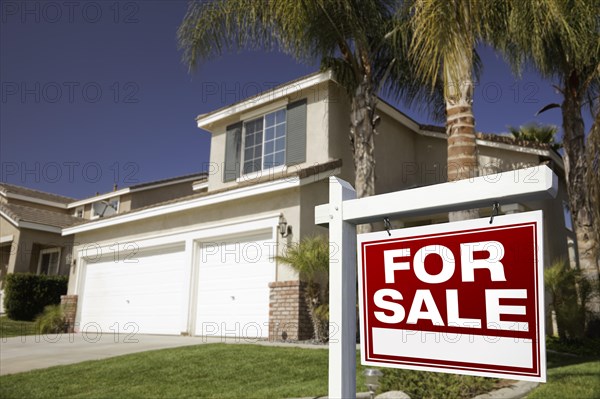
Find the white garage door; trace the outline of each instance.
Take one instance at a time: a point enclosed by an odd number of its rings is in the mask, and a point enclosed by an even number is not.
[[[124,333],[135,332],[157,334],[178,334],[186,330],[185,323],[186,319],[184,301],[187,296],[189,279],[186,275],[187,268],[184,262],[184,243],[166,248],[142,249],[128,259],[122,259],[116,262],[113,256],[85,266],[85,280],[81,297],[81,316],[79,325],[81,330],[92,332],[98,329],[104,332],[113,333],[117,331]]]
[[[212,242],[206,242],[201,245],[198,268],[198,284],[196,326],[195,335],[207,335],[237,337],[268,337],[269,307],[269,283],[275,280],[275,264],[272,259],[274,247],[271,230],[267,233],[262,233],[229,240],[217,239]]]

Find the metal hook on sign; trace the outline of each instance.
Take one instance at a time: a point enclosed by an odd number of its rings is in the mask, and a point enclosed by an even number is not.
[[[499,203],[498,201],[494,201],[492,205],[492,212],[489,224],[492,224],[495,216],[498,216],[499,212]]]
[[[384,217],[383,222],[384,220],[384,226],[389,236],[391,236],[391,232],[390,231],[391,227],[391,223],[389,217]]]

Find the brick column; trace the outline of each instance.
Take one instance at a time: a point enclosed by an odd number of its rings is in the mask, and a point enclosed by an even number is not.
[[[62,305],[65,318],[65,322],[67,330],[66,333],[72,333],[74,332],[77,307],[78,295],[61,295],[61,305]]]
[[[304,340],[312,338],[313,334],[312,325],[304,297],[305,283],[298,281],[284,281],[282,282],[273,282],[269,284],[270,290],[269,321],[269,340]]]

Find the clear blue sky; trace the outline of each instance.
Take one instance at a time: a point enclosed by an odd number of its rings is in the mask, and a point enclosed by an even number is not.
[[[275,53],[249,52],[228,55],[207,63],[191,75],[181,62],[176,40],[176,31],[187,7],[187,1],[79,1],[78,2],[4,1],[0,3],[0,70],[1,88],[0,135],[1,181],[78,198],[111,190],[114,183],[123,186],[201,171],[209,156],[210,134],[195,127],[195,117],[314,71],[318,66],[299,65],[288,56]],[[561,101],[549,83],[541,80],[533,73],[527,73],[520,79],[514,78],[506,64],[489,49],[482,49],[484,72],[476,90],[475,111],[477,130],[489,133],[504,133],[508,125],[518,125],[531,121],[560,125],[560,112],[555,109],[535,119],[535,112],[548,103]],[[400,108],[421,123],[430,123],[427,116]]]

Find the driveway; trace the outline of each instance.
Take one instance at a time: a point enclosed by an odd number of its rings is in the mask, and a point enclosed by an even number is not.
[[[86,334],[77,333],[73,334],[47,335],[35,335],[0,339],[0,375],[10,374],[60,365],[70,364],[90,360],[97,360],[127,354],[159,349],[179,347],[220,341],[220,340],[198,337],[147,335],[139,335],[129,336],[125,334]]]

